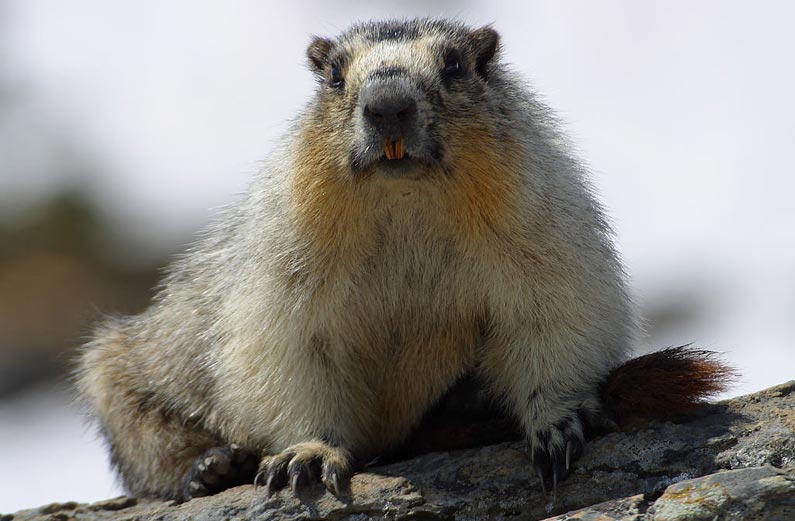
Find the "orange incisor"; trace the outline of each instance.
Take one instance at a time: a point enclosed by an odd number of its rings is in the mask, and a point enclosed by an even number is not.
[[[403,138],[399,137],[396,141],[388,140],[384,141],[384,150],[386,158],[390,160],[397,159],[402,159],[405,155],[405,151]]]

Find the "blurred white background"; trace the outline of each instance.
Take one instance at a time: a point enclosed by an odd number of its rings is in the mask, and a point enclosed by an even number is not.
[[[308,99],[314,83],[305,66],[304,51],[311,34],[334,35],[355,20],[423,15],[453,16],[475,25],[491,23],[501,32],[505,59],[522,72],[565,121],[567,130],[593,171],[594,180],[610,213],[637,298],[650,323],[646,349],[690,342],[723,352],[744,376],[731,395],[749,392],[792,379],[795,356],[795,172],[792,155],[795,132],[794,3],[785,1],[623,2],[456,1],[385,3],[364,1],[266,3],[252,0],[230,2],[57,0],[0,0],[0,164],[0,219],[68,187],[87,190],[117,232],[130,240],[124,253],[133,263],[179,250],[212,215],[212,208],[233,201],[283,130]],[[65,500],[91,501],[122,493],[113,483],[101,445],[81,423],[64,393],[47,384],[0,403],[0,513]],[[91,167],[64,168],[65,160]]]

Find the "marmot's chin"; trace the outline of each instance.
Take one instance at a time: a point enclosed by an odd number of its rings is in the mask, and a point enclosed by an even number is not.
[[[430,172],[429,165],[407,154],[400,159],[392,159],[382,158],[374,165],[375,169],[378,173],[390,178],[409,179],[419,179],[427,176]]]

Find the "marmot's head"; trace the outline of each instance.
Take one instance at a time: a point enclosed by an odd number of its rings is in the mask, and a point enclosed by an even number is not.
[[[316,37],[307,49],[310,66],[319,79],[318,95],[308,114],[309,124],[305,128],[315,156],[353,176],[376,173],[397,177],[424,177],[431,173],[450,173],[457,160],[462,161],[482,147],[495,146],[500,140],[498,133],[500,100],[488,95],[489,83],[499,71],[494,62],[500,37],[490,26],[474,30],[459,23],[443,20],[421,19],[410,21],[373,22],[354,26],[335,40]]]

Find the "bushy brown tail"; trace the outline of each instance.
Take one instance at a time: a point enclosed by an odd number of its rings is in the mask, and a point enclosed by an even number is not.
[[[706,399],[726,390],[737,377],[737,371],[720,361],[718,353],[684,346],[668,348],[632,359],[612,371],[602,386],[602,401],[605,413],[620,425],[624,426],[638,421],[668,418],[691,410],[698,406]]]

